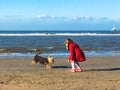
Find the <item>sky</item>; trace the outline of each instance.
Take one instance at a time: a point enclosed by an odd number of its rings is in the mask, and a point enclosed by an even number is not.
[[[108,30],[114,25],[118,27],[120,27],[119,22],[120,24],[120,11],[119,13],[120,7],[120,0],[0,0],[0,30]]]

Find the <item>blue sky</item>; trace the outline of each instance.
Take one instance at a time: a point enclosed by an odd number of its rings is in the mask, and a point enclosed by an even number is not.
[[[114,25],[119,27],[120,19],[120,11],[119,13],[120,7],[120,0],[0,0],[0,30],[108,30],[112,27],[113,23]]]

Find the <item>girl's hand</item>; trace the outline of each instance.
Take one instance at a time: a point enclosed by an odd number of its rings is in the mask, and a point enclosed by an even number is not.
[[[70,62],[70,60],[67,61]]]

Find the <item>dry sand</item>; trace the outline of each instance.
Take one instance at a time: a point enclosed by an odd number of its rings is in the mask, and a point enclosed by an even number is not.
[[[0,59],[0,90],[120,90],[120,57],[87,57],[87,60],[84,62],[80,63],[82,66],[84,70],[83,72],[77,72],[73,73],[69,72],[70,67],[70,63],[68,63],[66,58],[59,58],[55,59],[55,63],[53,65],[53,69],[49,70],[50,69],[45,69],[45,67],[39,63],[34,66],[31,65],[31,62],[32,58],[26,58],[8,59]]]

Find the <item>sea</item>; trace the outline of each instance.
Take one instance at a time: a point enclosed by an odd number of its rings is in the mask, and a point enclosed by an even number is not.
[[[69,51],[66,50],[64,42],[68,38],[72,39],[74,42],[78,44],[83,51],[85,53],[86,57],[103,56],[120,56],[120,33],[118,30],[117,32],[113,31],[96,31],[98,30],[90,31],[78,31],[80,30],[74,31],[76,30],[68,31],[69,30],[65,31],[51,31],[53,30],[47,31],[37,31],[33,30],[33,31],[28,30],[24,31],[20,31],[16,30],[17,31],[0,31],[0,58],[31,58],[35,56],[37,52],[42,52],[40,55],[44,57],[48,56],[49,55],[55,58],[64,58],[69,56]]]

